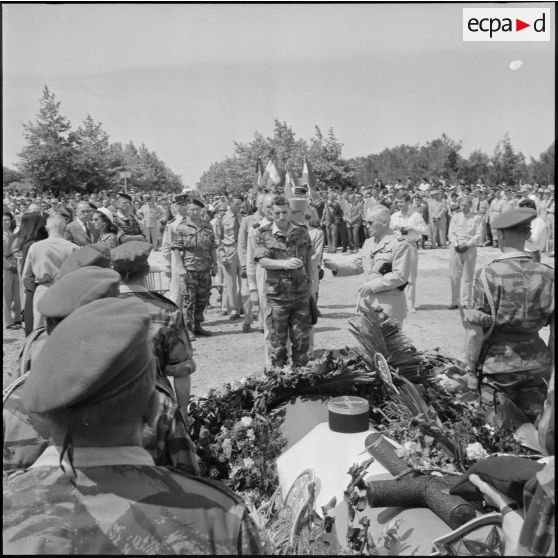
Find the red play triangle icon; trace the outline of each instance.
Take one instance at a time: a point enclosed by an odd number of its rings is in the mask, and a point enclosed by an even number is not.
[[[526,23],[525,22],[521,20],[516,18],[516,31],[519,31],[524,29],[530,26],[530,24]]]

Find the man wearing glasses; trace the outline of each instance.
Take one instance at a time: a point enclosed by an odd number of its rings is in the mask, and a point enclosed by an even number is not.
[[[65,234],[65,238],[70,241],[79,246],[85,246],[97,242],[100,233],[94,229],[91,223],[93,211],[88,202],[80,201],[76,207],[76,218],[66,226]]]

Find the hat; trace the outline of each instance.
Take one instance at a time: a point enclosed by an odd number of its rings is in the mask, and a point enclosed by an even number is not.
[[[104,268],[110,267],[110,249],[104,243],[94,243],[77,249],[69,256],[65,259],[56,276],[56,280],[73,271],[88,266],[94,266]]]
[[[68,208],[64,207],[60,207],[59,209],[58,207],[57,213],[63,217],[66,218],[71,221],[73,218],[72,213]]]
[[[92,266],[86,266],[72,271],[66,274],[54,283],[44,294],[37,303],[37,308],[42,315],[49,318],[65,318],[77,308],[85,305],[94,300],[110,297],[117,297],[119,293],[120,274],[111,269]]]
[[[196,205],[201,208],[205,208],[205,203],[204,205],[203,201],[198,198],[194,197],[190,197],[188,201],[188,203],[192,203],[192,204]]]
[[[142,271],[149,267],[148,258],[150,253],[153,248],[152,244],[142,241],[132,241],[123,244],[111,250],[112,268],[120,273],[132,273]]]
[[[121,197],[126,199],[131,202],[132,200],[132,198],[128,193],[124,192],[118,192],[117,195],[119,197]]]
[[[516,208],[502,213],[492,221],[491,227],[494,229],[506,229],[514,227],[524,223],[526,223],[537,217],[537,211],[529,208]]]
[[[97,210],[97,206],[91,202],[88,202],[89,206],[92,210]]]
[[[104,207],[101,207],[97,209],[97,211],[103,214],[109,219],[112,224],[114,220],[114,218],[112,212],[108,209]]]
[[[293,190],[293,194],[296,196],[299,195],[303,195],[307,194],[308,190],[308,188],[306,184],[302,184],[298,186],[295,186]]]
[[[178,194],[174,196],[174,203],[176,204],[187,203],[189,200],[190,196],[186,194]]]
[[[94,301],[77,309],[60,324],[45,341],[41,351],[41,357],[34,360],[22,393],[23,406],[30,412],[44,413],[79,407],[90,406],[117,395],[146,373],[154,370],[152,363],[152,347],[148,337],[150,318],[146,304],[134,297],[126,299],[108,298]]]
[[[305,198],[290,198],[288,201],[290,207],[292,211],[298,211],[302,213],[304,215],[308,203]]]

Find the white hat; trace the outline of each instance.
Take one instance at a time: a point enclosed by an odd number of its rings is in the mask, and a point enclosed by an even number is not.
[[[111,211],[104,207],[99,207],[98,209],[97,207],[97,211],[105,215],[110,221],[111,223],[115,222],[113,220],[113,215]]]

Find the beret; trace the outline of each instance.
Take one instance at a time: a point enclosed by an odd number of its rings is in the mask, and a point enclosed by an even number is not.
[[[111,250],[112,267],[120,273],[131,272],[136,272],[144,270],[148,264],[148,257],[153,247],[152,244],[142,241],[133,241],[122,244]]]
[[[507,496],[519,502],[523,502],[523,490],[525,483],[545,466],[530,459],[517,456],[494,456],[479,461],[472,466],[457,482],[448,492],[453,495],[458,495],[467,499],[482,499],[482,494],[478,488],[469,481],[470,474],[475,474]]]
[[[152,357],[152,347],[149,341],[149,330],[150,318],[146,304],[134,297],[125,299],[109,298],[97,300],[79,308],[64,320],[60,324],[45,341],[38,359],[34,360],[22,393],[23,406],[30,412],[43,413],[90,406],[120,394],[146,373],[154,373]]]
[[[119,192],[116,194],[119,198],[120,197],[127,199],[128,201],[132,201],[132,198],[128,193],[124,192]]]
[[[526,223],[537,217],[537,211],[529,208],[516,208],[502,213],[492,221],[491,226],[494,229],[506,229],[514,227],[521,224]]]
[[[69,256],[65,259],[56,276],[56,280],[77,269],[89,266],[95,266],[107,269],[110,265],[110,249],[104,243],[95,243],[81,247],[76,250]]]
[[[40,313],[46,317],[59,318],[65,318],[77,308],[85,305],[94,300],[110,297],[117,297],[119,293],[120,275],[115,270],[92,266],[88,266],[69,272],[57,280],[44,294],[37,303],[37,307]]]
[[[299,211],[304,214],[307,206],[307,202],[306,198],[290,198],[288,201],[290,207],[292,211]]]

